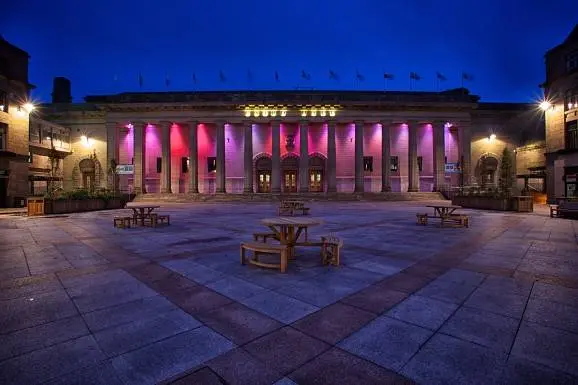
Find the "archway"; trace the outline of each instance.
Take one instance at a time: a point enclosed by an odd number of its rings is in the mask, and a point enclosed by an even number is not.
[[[271,193],[271,186],[272,164],[271,155],[265,153],[261,153],[256,155],[254,159],[254,167],[256,175],[257,185],[257,193]]]
[[[92,191],[95,189],[96,165],[93,159],[87,158],[89,159],[84,159],[79,162],[79,169],[81,174],[82,188]]]
[[[299,168],[299,156],[295,153],[290,152],[283,155],[281,161],[282,176],[283,186],[282,185],[283,192],[290,193],[297,192],[297,179]]]
[[[309,192],[324,192],[326,169],[326,157],[322,154],[318,152],[313,153],[309,154]]]
[[[479,180],[479,184],[484,187],[496,185],[496,175],[499,164],[499,161],[497,155],[490,153],[486,153],[481,156],[478,162],[477,168],[477,172]]]

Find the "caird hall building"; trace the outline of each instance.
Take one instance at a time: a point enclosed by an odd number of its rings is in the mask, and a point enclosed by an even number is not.
[[[55,102],[42,108],[46,118],[71,129],[72,154],[64,159],[63,189],[105,187],[140,193],[215,193],[396,192],[424,192],[439,191],[461,185],[493,185],[497,183],[502,149],[508,146],[513,152],[525,141],[534,140],[518,167],[519,173],[543,187],[539,174],[524,174],[529,167],[543,167],[543,144],[540,140],[540,114],[533,105],[482,103],[463,88],[442,92],[278,91],[155,93],[123,93],[115,95],[87,96],[82,104],[65,103],[70,99],[66,79],[56,79],[59,91],[54,93]]]

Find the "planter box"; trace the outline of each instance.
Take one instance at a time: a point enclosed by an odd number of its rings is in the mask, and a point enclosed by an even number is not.
[[[106,201],[102,199],[70,200],[54,200],[42,198],[28,198],[28,211],[29,215],[61,214],[79,212],[92,211],[108,209],[117,209],[125,207],[125,203],[122,199],[117,198]]]
[[[465,208],[469,208],[489,210],[506,211],[533,212],[533,198],[530,196],[519,196],[508,198],[499,198],[480,196],[457,196],[452,199],[452,204],[461,206]]]

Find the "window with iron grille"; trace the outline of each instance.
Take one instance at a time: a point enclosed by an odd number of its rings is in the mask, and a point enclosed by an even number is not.
[[[392,156],[390,160],[390,170],[393,172],[397,172],[399,167],[398,160],[398,156]]]
[[[565,145],[566,149],[571,150],[578,150],[578,120],[573,120],[575,121],[566,122]]]
[[[373,157],[371,156],[364,156],[363,159],[363,163],[364,171],[371,172],[373,171]]]

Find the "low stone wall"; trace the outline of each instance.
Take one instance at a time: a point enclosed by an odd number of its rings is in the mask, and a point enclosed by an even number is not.
[[[42,199],[34,198],[34,203],[30,202],[32,198],[29,198],[29,215],[63,214],[68,213],[92,211],[110,209],[117,209],[122,208],[127,204],[123,200],[119,198],[107,200],[99,199],[71,200],[60,200]]]
[[[523,196],[519,197],[503,198],[480,196],[456,196],[452,198],[452,204],[464,207],[465,208],[470,208],[487,210],[508,211],[529,212],[533,212],[533,198],[530,196]]]

